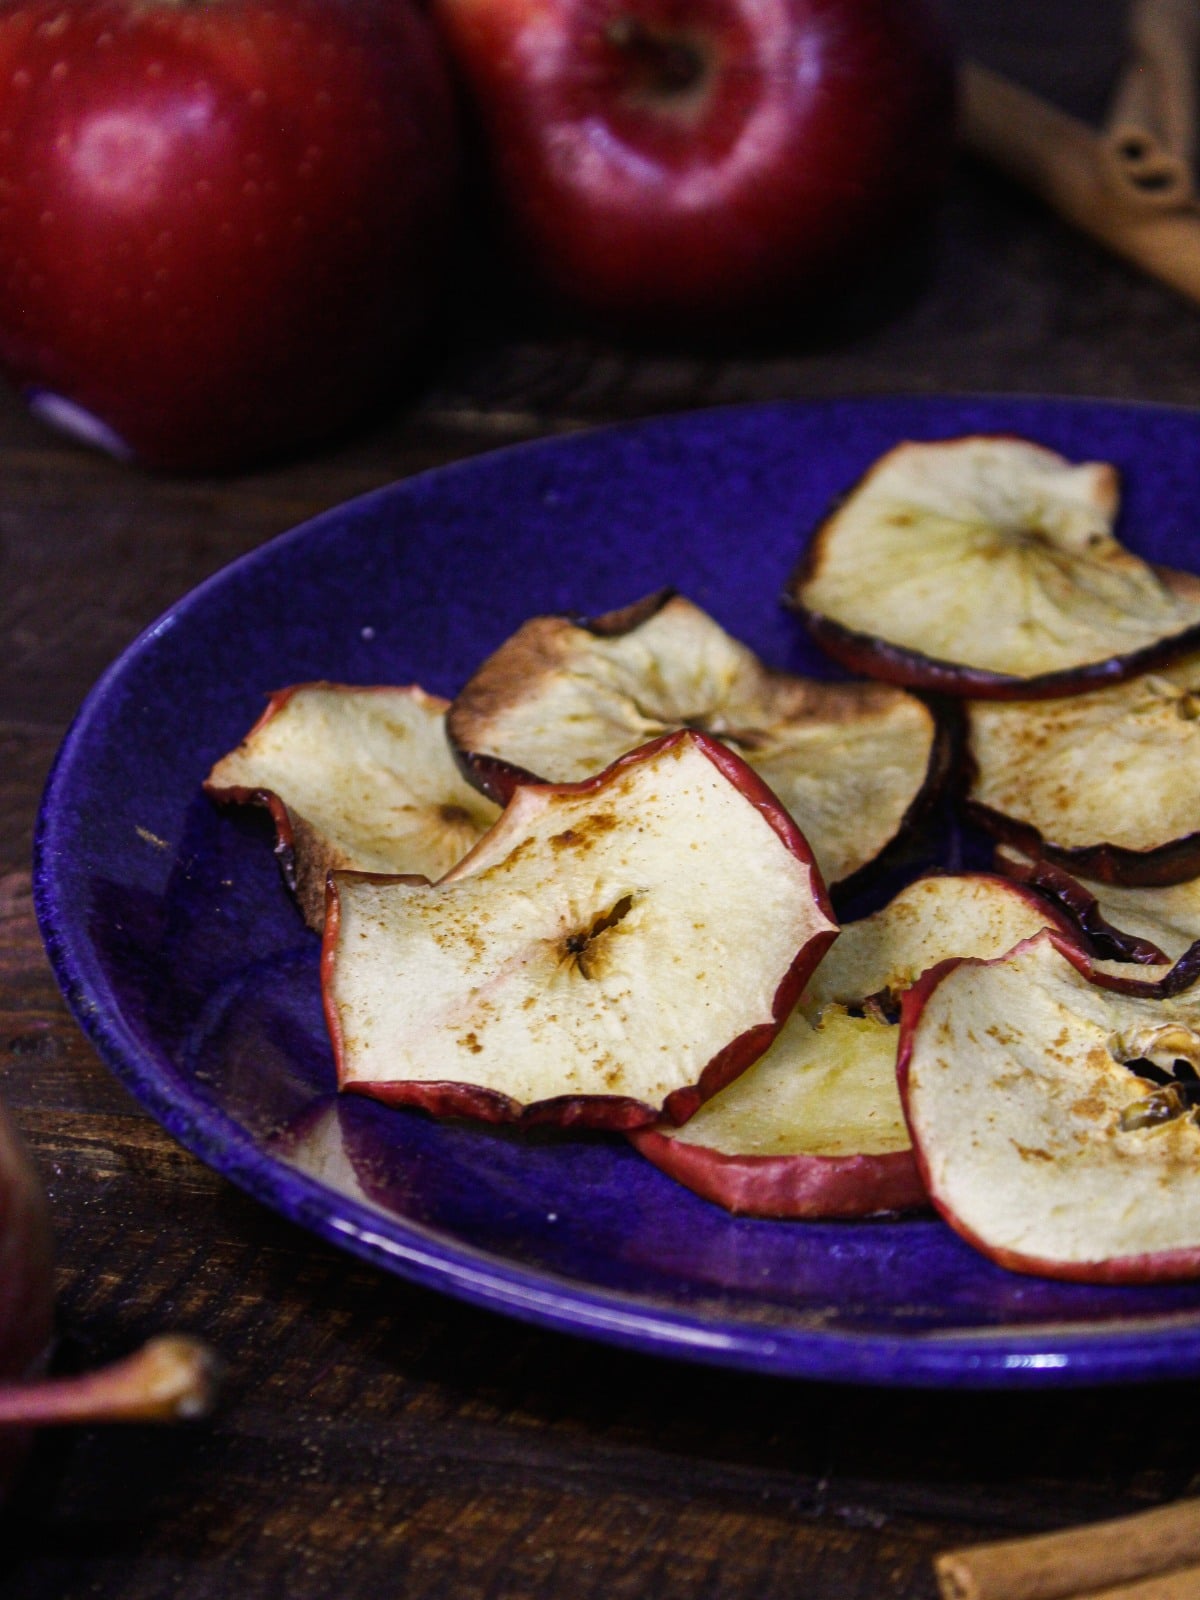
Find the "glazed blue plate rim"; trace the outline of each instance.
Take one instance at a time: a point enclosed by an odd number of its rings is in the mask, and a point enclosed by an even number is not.
[[[87,789],[76,754],[135,664],[215,588],[278,562],[290,546],[389,499],[465,474],[487,472],[490,461],[569,450],[576,441],[673,429],[739,415],[876,413],[893,418],[900,439],[907,419],[952,418],[965,410],[995,413],[995,432],[1012,431],[1005,419],[1016,411],[1053,416],[1071,412],[1118,420],[1124,414],[1193,419],[1200,439],[1200,415],[1178,407],[1093,400],[964,395],[789,401],[687,413],[521,443],[401,480],[330,509],[243,555],[197,586],[141,633],[97,681],[67,732],[49,776],[37,820],[34,853],[34,907],[53,971],[71,1011],[109,1069],[178,1142],[218,1172],[284,1217],[402,1278],[527,1322],[647,1353],[780,1376],[914,1387],[1053,1387],[1183,1378],[1200,1373],[1200,1309],[1161,1313],[1112,1328],[1065,1325],[1028,1331],[1011,1327],[943,1332],[869,1333],[757,1324],[751,1319],[695,1314],[490,1255],[463,1238],[438,1232],[414,1220],[383,1216],[261,1150],[225,1114],[165,1072],[142,1049],[118,1007],[107,1004],[88,975],[94,953],[90,934],[63,913],[70,866],[70,809]]]

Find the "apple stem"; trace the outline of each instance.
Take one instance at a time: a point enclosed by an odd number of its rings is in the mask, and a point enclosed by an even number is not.
[[[65,1423],[174,1421],[199,1417],[211,1408],[219,1375],[219,1363],[211,1350],[198,1340],[182,1336],[165,1336],[150,1340],[138,1351],[96,1371],[77,1376],[0,1386],[0,1424],[41,1425]]]
[[[640,19],[623,14],[609,22],[604,30],[605,41],[625,56],[640,70],[656,91],[666,93],[681,93],[693,87],[702,75],[704,66],[702,56],[690,42],[653,33]]]

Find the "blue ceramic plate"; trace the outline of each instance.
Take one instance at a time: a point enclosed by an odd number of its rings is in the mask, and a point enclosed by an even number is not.
[[[1200,418],[1158,409],[1033,401],[898,400],[775,406],[696,414],[510,450],[395,485],[331,512],[240,560],[180,602],[127,651],[92,692],[64,744],[44,798],[35,863],[38,915],[58,979],[82,1026],[116,1074],[184,1146],[276,1210],[392,1272],[505,1313],[652,1352],[780,1374],[894,1384],[1029,1385],[1120,1381],[1200,1374],[1200,1286],[1090,1289],[1011,1275],[989,1264],[934,1219],[826,1225],[734,1220],[643,1163],[619,1137],[510,1132],[446,1123],[354,1098],[338,1104],[318,996],[318,949],[282,888],[264,815],[218,812],[199,791],[210,764],[248,730],[269,690],[300,680],[413,683],[450,696],[485,654],[532,612],[601,612],[673,583],[777,666],[829,672],[777,598],[807,536],[830,502],[896,440],[995,430],[1029,435],[1072,456],[1114,460],[1126,475],[1125,538],[1149,558],[1200,568]],[[976,844],[945,828],[941,857],[971,860]]]

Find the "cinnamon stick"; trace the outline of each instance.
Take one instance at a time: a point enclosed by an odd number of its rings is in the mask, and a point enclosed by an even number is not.
[[[935,1558],[934,1565],[942,1600],[1083,1600],[1103,1596],[1105,1600],[1197,1600],[1200,1595],[1200,1501],[1192,1499],[1130,1517],[1078,1527],[1061,1532],[946,1552]]]
[[[1118,254],[1194,300],[1200,301],[1200,208],[1189,202],[1163,210],[1128,201],[1128,196],[1112,182],[1100,135],[1086,124],[992,71],[968,62],[962,70],[960,83],[961,129],[965,144],[1041,197],[1061,215]]]
[[[1112,179],[1131,202],[1163,210],[1190,199],[1193,193],[1192,164],[1195,153],[1197,125],[1197,67],[1200,54],[1200,7],[1195,0],[1133,0],[1128,21],[1129,51],[1110,109],[1101,149]]]

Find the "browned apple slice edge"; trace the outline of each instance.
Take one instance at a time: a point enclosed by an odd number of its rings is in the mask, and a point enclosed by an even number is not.
[[[287,887],[294,896],[298,895],[295,855],[295,843],[292,819],[286,806],[277,794],[268,789],[214,783],[210,775],[202,784],[203,791],[218,804],[253,805],[267,809],[275,831],[274,851]],[[243,737],[244,744],[279,714],[293,696],[308,685],[295,684],[269,694],[266,705],[253,725]]]
[[[963,799],[963,814],[992,837],[1014,846],[1027,855],[1079,875],[1115,885],[1146,887],[1168,887],[1200,876],[1200,830],[1141,852],[1106,842],[1076,847],[1053,845],[1033,824],[1013,818],[971,799]]]
[[[1105,916],[1095,895],[1071,873],[1053,861],[1028,855],[1004,843],[997,845],[994,857],[996,869],[1003,875],[1050,897],[1063,907],[1097,955],[1141,965],[1160,965],[1169,961],[1169,957],[1152,941],[1119,929]]]
[[[803,605],[793,591],[803,582],[813,550],[810,546],[784,592],[783,603],[801,619],[816,643],[834,660],[851,672],[911,689],[960,698],[988,700],[1035,700],[1060,698],[1119,683],[1166,665],[1200,647],[1200,625],[1195,625],[1133,652],[1072,668],[1028,677],[1005,674],[938,659],[848,627]],[[1155,571],[1167,586],[1179,592],[1196,588],[1194,575],[1156,566]]]

